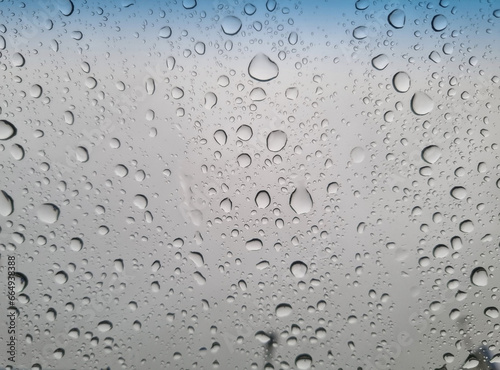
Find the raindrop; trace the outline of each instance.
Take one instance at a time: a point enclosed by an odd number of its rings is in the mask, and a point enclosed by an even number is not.
[[[205,95],[204,100],[204,108],[207,109],[212,109],[217,103],[217,97],[213,92],[209,92]]]
[[[172,90],[172,97],[177,100],[177,99],[181,99],[184,95],[184,91],[180,88],[178,87],[174,87]]]
[[[433,256],[436,258],[442,258],[446,257],[449,253],[449,249],[446,245],[440,244],[436,246],[435,246],[433,250]]]
[[[256,11],[256,7],[252,4],[251,3],[247,3],[246,5],[245,3],[244,10],[245,14],[249,15],[253,15]]]
[[[291,273],[297,278],[303,278],[306,274],[308,270],[308,268],[306,264],[301,261],[296,261],[291,264],[290,269]]]
[[[487,317],[495,319],[500,317],[500,315],[499,310],[495,307],[489,307],[484,310],[484,313]]]
[[[138,208],[142,210],[143,210],[147,207],[148,203],[148,202],[147,198],[144,195],[138,194],[134,197],[133,202],[133,204]]]
[[[65,111],[64,114],[64,119],[66,124],[71,125],[74,123],[74,116],[72,112],[70,111]]]
[[[368,36],[367,31],[367,27],[363,26],[359,26],[353,30],[353,37],[359,40],[361,40],[367,37]]]
[[[30,95],[34,98],[39,98],[42,94],[42,88],[40,85],[36,84],[35,84],[30,87]]]
[[[185,9],[192,9],[196,7],[197,3],[197,1],[195,0],[183,0],[182,4]]]
[[[13,158],[18,161],[23,159],[25,154],[24,148],[20,145],[19,144],[16,144],[12,145],[10,152]]]
[[[232,16],[228,16],[224,18],[223,19],[221,23],[221,27],[224,33],[228,35],[233,35],[237,34],[240,30],[242,26],[242,22],[241,21],[238,17]]]
[[[275,152],[281,151],[285,146],[287,142],[287,137],[286,133],[280,130],[275,130],[270,133],[267,137],[267,147],[270,151]]]
[[[16,293],[20,293],[24,291],[26,288],[28,284],[28,280],[26,276],[23,274],[19,272],[15,272],[14,276],[15,278],[15,289]]]
[[[237,161],[240,166],[244,168],[245,168],[251,165],[252,161],[250,155],[243,153],[237,157]]]
[[[368,8],[370,4],[371,3],[367,0],[357,0],[355,4],[356,9],[360,10],[364,10]]]
[[[395,74],[393,78],[393,85],[396,91],[403,93],[407,92],[410,88],[411,84],[410,76],[405,72],[402,71]]]
[[[266,94],[265,90],[259,87],[253,89],[252,90],[249,95],[251,100],[254,101],[262,101],[266,98]]]
[[[288,38],[288,40],[291,45],[295,45],[298,41],[298,34],[295,32],[291,32]]]
[[[460,200],[464,199],[466,197],[467,193],[465,188],[459,186],[452,188],[452,189],[450,193],[453,198]]]
[[[17,130],[15,126],[11,123],[8,121],[4,120],[0,120],[0,140],[7,140],[13,137],[17,134]]]
[[[267,0],[266,5],[267,10],[270,12],[274,11],[276,9],[277,3],[275,0]]]
[[[425,115],[429,113],[433,110],[434,106],[434,103],[432,99],[426,94],[422,92],[418,92],[413,95],[413,96],[411,100],[411,106],[414,113],[418,115]]]
[[[232,208],[232,201],[228,198],[226,198],[221,201],[220,206],[223,211],[227,213],[231,212]]]
[[[285,92],[286,99],[293,100],[297,99],[299,91],[298,90],[296,87],[290,87],[292,88],[288,88]]]
[[[163,26],[159,31],[159,37],[166,39],[170,37],[171,37],[172,33],[171,27],[167,26]]]
[[[194,47],[194,51],[195,50],[197,54],[202,55],[206,54],[205,53],[206,47],[204,43],[202,42],[197,42]]]
[[[284,303],[282,303],[277,306],[275,310],[276,316],[279,318],[281,318],[289,316],[292,312],[292,306],[288,304]]]
[[[269,81],[277,77],[279,73],[279,69],[276,63],[273,61],[266,55],[262,53],[259,53],[253,58],[249,64],[248,71],[249,75],[253,78],[258,81],[264,82]]]
[[[471,282],[476,286],[483,287],[487,285],[488,283],[488,275],[487,271],[483,268],[481,267],[477,267],[472,271],[471,276]]]
[[[440,63],[441,61],[441,57],[439,53],[435,51],[432,51],[429,55],[429,59],[433,61],[435,63]]]
[[[269,194],[267,191],[263,190],[258,192],[255,198],[255,202],[258,208],[262,208],[263,209],[269,206],[271,201],[271,199]]]
[[[405,13],[401,10],[400,9],[396,9],[391,12],[388,17],[388,21],[392,27],[397,28],[395,29],[400,29],[404,27],[406,19]]]
[[[307,213],[311,211],[313,206],[313,201],[311,196],[307,189],[302,186],[298,186],[293,192],[290,197],[289,204],[292,209],[298,214],[302,214]]]
[[[74,5],[72,1],[70,0],[58,0],[56,3],[58,7],[60,12],[65,16],[69,16],[73,13],[74,9]]]
[[[90,89],[94,89],[97,85],[97,81],[96,79],[92,77],[88,77],[85,81],[85,83],[86,87]]]
[[[379,70],[383,70],[384,69],[388,66],[389,62],[389,58],[384,54],[380,54],[372,59],[372,63],[373,67]]]
[[[10,215],[14,212],[14,203],[12,198],[4,191],[0,191],[0,215],[6,217]]]
[[[78,146],[80,147],[77,147],[75,152],[76,158],[76,160],[82,163],[84,163],[88,161],[89,159],[89,154],[86,148],[82,146]]]
[[[351,159],[353,163],[361,163],[364,161],[365,157],[365,153],[363,148],[359,147],[354,147],[356,148],[353,148],[350,154]]]
[[[56,283],[61,285],[66,283],[68,279],[68,275],[63,271],[60,271],[55,275],[54,279]]]
[[[223,130],[217,130],[216,132],[215,130],[214,137],[215,141],[220,145],[225,145],[227,141],[227,135],[225,131]]]
[[[72,238],[70,241],[70,249],[76,252],[80,251],[83,247],[83,241],[79,238]]]
[[[252,239],[248,241],[247,241],[245,245],[246,249],[249,251],[257,251],[261,249],[262,249],[263,245],[262,241],[259,239]]]
[[[109,321],[106,320],[99,322],[98,327],[97,327],[100,332],[106,332],[110,331],[113,327],[112,323]]]
[[[436,145],[432,145],[423,149],[421,155],[423,159],[423,160],[430,164],[433,164],[437,162],[440,157],[441,157],[442,153],[441,149],[437,146]]]
[[[25,59],[22,54],[15,52],[12,56],[12,62],[13,66],[17,67],[21,67],[24,66],[25,62]]]
[[[116,175],[123,178],[123,177],[127,176],[128,172],[128,170],[126,166],[120,164],[115,167],[114,172]]]
[[[437,15],[435,16],[434,16],[431,23],[432,25],[433,30],[437,32],[443,31],[447,26],[448,24],[447,18],[443,15]]]
[[[462,222],[461,222],[459,226],[460,231],[464,232],[465,233],[470,233],[474,231],[474,225],[472,221],[470,220],[466,220]]]
[[[148,78],[146,81],[146,91],[148,95],[153,95],[155,91],[155,82],[153,78]]]
[[[339,184],[337,182],[333,182],[329,184],[328,183],[327,190],[328,194],[333,194],[337,193],[337,192],[339,188]]]
[[[241,125],[237,130],[236,135],[237,133],[238,138],[244,141],[248,141],[253,135],[253,132],[251,127],[247,125]]]
[[[43,223],[51,224],[55,223],[58,219],[60,214],[60,211],[58,207],[51,203],[44,203],[38,207],[37,214],[38,217],[40,221],[45,222]]]
[[[298,356],[297,356],[295,360],[295,364],[298,370],[307,370],[311,368],[312,362],[312,358],[310,355],[306,354],[302,354]]]

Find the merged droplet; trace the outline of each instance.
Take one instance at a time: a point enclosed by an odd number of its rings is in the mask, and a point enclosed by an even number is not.
[[[296,190],[294,190],[290,197],[289,203],[291,208],[298,214],[302,214],[307,213],[311,211],[313,206],[313,201],[311,196],[307,189],[303,186],[299,186]]]
[[[204,100],[204,108],[207,109],[212,109],[217,103],[217,97],[213,92],[209,92],[205,95]]]
[[[276,63],[273,61],[266,55],[262,53],[259,53],[252,59],[249,65],[248,70],[249,75],[256,80],[264,82],[269,81],[277,77],[279,73],[279,69]]]
[[[426,93],[422,92],[418,92],[413,95],[413,96],[411,100],[411,106],[414,113],[418,115],[425,115],[429,113],[433,110],[434,106],[434,102],[433,101]]]
[[[242,26],[242,22],[241,21],[238,17],[232,16],[228,16],[224,18],[223,19],[221,23],[221,27],[224,33],[228,35],[233,35],[237,34],[240,30]]]

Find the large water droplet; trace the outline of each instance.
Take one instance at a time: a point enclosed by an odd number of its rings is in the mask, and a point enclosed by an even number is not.
[[[291,208],[298,214],[302,214],[310,212],[313,206],[313,201],[311,196],[307,189],[303,186],[299,186],[296,190],[294,190],[290,197],[289,203]]]
[[[297,278],[303,278],[306,274],[308,270],[308,268],[306,264],[301,261],[296,261],[291,264],[290,269],[291,273]]]
[[[59,0],[54,3],[56,3],[59,10],[64,16],[69,16],[73,13],[74,9],[74,5],[72,1],[70,0]]]
[[[110,331],[113,327],[112,323],[110,321],[104,320],[106,321],[101,321],[98,325],[98,327],[97,327],[100,332],[106,332]]]
[[[171,37],[172,33],[171,27],[167,26],[163,26],[159,31],[159,37],[166,39],[170,37]]]
[[[15,52],[12,56],[12,62],[13,66],[17,67],[21,67],[24,66],[25,62],[25,59],[22,54]]]
[[[228,16],[224,18],[223,19],[221,23],[221,27],[224,33],[228,35],[233,35],[237,34],[240,30],[242,26],[242,22],[241,21],[238,17],[232,16]]]
[[[379,70],[383,70],[384,69],[388,66],[389,62],[389,58],[385,54],[382,54],[378,55],[372,59],[372,63],[373,67]]]
[[[12,198],[5,191],[1,191],[0,194],[0,215],[6,217],[12,214],[14,210],[14,203]]]
[[[443,30],[447,27],[448,23],[447,18],[443,15],[436,15],[432,20],[432,27],[434,31],[439,32]]]
[[[83,241],[79,238],[72,238],[70,241],[70,249],[77,252],[78,251],[80,251],[83,247]]]
[[[310,355],[306,354],[302,354],[298,356],[297,356],[295,360],[295,364],[298,370],[307,370],[311,368],[312,364],[312,358]]]
[[[286,133],[280,130],[277,130],[270,132],[267,138],[267,147],[270,151],[275,152],[282,150],[285,146],[287,142],[287,137]]]
[[[426,94],[422,92],[418,92],[413,95],[413,96],[411,100],[411,106],[414,113],[418,115],[425,115],[429,113],[433,110],[434,106],[434,103],[432,99]]]
[[[262,53],[259,53],[252,59],[249,65],[248,70],[249,75],[256,80],[264,82],[269,81],[277,77],[279,73],[279,69],[276,63],[273,61],[266,55]]]
[[[389,14],[388,19],[389,24],[393,27],[397,29],[400,29],[404,27],[406,18],[405,14],[402,10],[398,9],[395,9]]]
[[[245,246],[248,251],[256,251],[262,249],[263,245],[262,241],[259,239],[252,239],[248,241],[247,241],[245,245]]]
[[[367,27],[363,26],[359,26],[353,30],[353,37],[359,40],[361,40],[367,37],[368,35],[367,31],[368,31]]]
[[[487,271],[483,268],[481,267],[477,267],[472,271],[471,276],[471,282],[476,286],[485,287],[488,283],[488,275]]]
[[[38,217],[40,221],[45,222],[43,223],[51,224],[55,223],[58,219],[60,214],[60,211],[58,207],[51,203],[44,203],[38,207],[37,214]]]
[[[253,89],[252,90],[249,95],[251,100],[254,101],[262,101],[266,98],[266,94],[265,90],[259,87]]]
[[[204,100],[204,108],[209,110],[213,108],[217,103],[217,96],[213,92],[209,92],[205,95]]]
[[[192,9],[196,7],[197,3],[197,1],[195,0],[183,0],[182,4],[185,9]]]
[[[227,135],[225,131],[223,130],[217,130],[216,132],[215,130],[214,137],[215,141],[220,145],[225,145],[227,141]]]
[[[393,83],[395,90],[401,93],[403,93],[407,92],[410,88],[411,84],[411,80],[409,75],[405,72],[401,71],[401,72],[396,73],[393,78]]]
[[[441,149],[437,146],[436,145],[432,145],[423,149],[422,154],[421,154],[424,161],[425,161],[430,164],[436,163],[439,158],[440,158],[442,153]]]
[[[453,198],[460,200],[464,199],[467,195],[466,189],[462,187],[458,186],[453,188],[452,189],[450,193]]]
[[[7,140],[11,138],[16,135],[17,131],[16,127],[11,123],[8,121],[4,120],[0,120],[0,140]]]
[[[350,154],[351,159],[353,163],[360,163],[364,161],[365,157],[365,153],[363,148],[359,147],[354,147],[356,148],[353,148]]]
[[[244,141],[248,141],[253,135],[253,131],[251,127],[247,125],[241,125],[237,130],[236,135],[237,133],[238,138]]]
[[[284,303],[277,305],[275,312],[277,317],[280,318],[286,317],[290,315],[292,312],[292,306],[288,304]]]
[[[495,319],[499,317],[500,317],[500,313],[498,309],[495,307],[489,307],[484,310],[484,313],[487,317]],[[500,361],[500,356],[499,359]]]
[[[68,275],[63,271],[60,271],[55,275],[54,279],[56,283],[61,285],[66,283],[68,279]]]
[[[258,207],[263,209],[264,208],[268,207],[271,201],[271,199],[269,194],[267,191],[263,190],[258,192],[255,198],[255,202]]]
[[[459,226],[460,231],[464,232],[465,233],[470,233],[474,231],[474,225],[472,221],[470,220],[466,220],[462,222],[461,222]]]

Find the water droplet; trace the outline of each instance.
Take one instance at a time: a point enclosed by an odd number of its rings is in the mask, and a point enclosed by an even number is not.
[[[285,146],[287,142],[287,137],[286,133],[280,130],[275,130],[270,133],[267,137],[267,147],[270,151],[275,152],[281,151]]]
[[[393,78],[393,85],[396,91],[403,93],[407,92],[410,88],[411,84],[411,80],[409,75],[405,72],[401,71],[401,72],[396,73]]]
[[[253,58],[249,64],[248,71],[249,75],[253,78],[258,81],[264,82],[269,81],[277,77],[279,73],[279,69],[276,63],[273,61],[266,55],[262,53],[259,53]]]
[[[291,45],[295,45],[298,41],[298,34],[295,32],[291,32],[289,36],[288,40]]]
[[[297,278],[303,278],[306,274],[308,270],[308,266],[304,263],[301,261],[296,261],[291,264],[290,269],[291,273]]]
[[[94,89],[97,85],[97,81],[96,79],[92,77],[88,77],[87,79],[86,77],[85,83],[86,87],[90,89]]]
[[[56,273],[54,279],[56,283],[61,285],[66,283],[68,280],[68,275],[63,271],[58,271],[60,272]]]
[[[435,246],[433,250],[433,256],[436,258],[442,258],[446,257],[449,253],[449,249],[446,245],[440,244],[436,246]]]
[[[10,152],[13,158],[18,161],[23,159],[25,154],[24,148],[20,145],[19,144],[16,144],[12,145]]]
[[[0,215],[6,217],[10,215],[14,212],[14,203],[12,198],[5,191],[1,191],[0,194]]]
[[[247,125],[241,125],[237,130],[236,135],[237,133],[238,138],[244,141],[246,141],[250,140],[253,135],[253,132],[251,127]]]
[[[459,226],[460,231],[464,232],[465,233],[470,233],[474,231],[474,225],[472,221],[470,220],[466,220],[462,222],[461,222]]]
[[[167,26],[163,26],[159,31],[159,37],[166,39],[172,36],[172,31],[171,27]]]
[[[312,364],[312,358],[310,355],[306,354],[302,354],[298,356],[297,356],[295,360],[295,364],[298,370],[307,370],[311,368]]]
[[[25,62],[25,59],[22,54],[15,52],[12,56],[12,62],[13,66],[17,67],[21,67],[24,66]]]
[[[328,194],[333,194],[337,193],[337,192],[339,188],[339,184],[337,182],[333,182],[329,184],[328,183],[327,190]]]
[[[197,271],[193,273],[193,277],[197,284],[201,286],[201,285],[205,285],[206,281],[206,278],[199,272]]]
[[[276,316],[279,318],[281,318],[289,316],[292,312],[292,306],[288,304],[284,303],[282,303],[277,306],[275,310]]]
[[[313,206],[313,201],[311,196],[307,189],[302,186],[298,186],[293,192],[290,197],[289,204],[292,209],[298,214],[302,214],[307,213],[311,211]]]
[[[145,195],[138,194],[134,197],[133,202],[133,204],[138,208],[142,210],[143,210],[147,207],[148,203],[148,200]]]
[[[182,98],[184,96],[184,92],[181,88],[177,87],[174,87],[172,90],[172,97],[177,100]]]
[[[70,249],[76,252],[80,251],[83,247],[83,241],[79,238],[72,238],[70,241]]]
[[[271,201],[271,199],[269,194],[267,191],[263,190],[258,192],[255,198],[255,202],[258,207],[262,209],[263,209],[269,206]]]
[[[400,29],[404,27],[406,19],[405,13],[401,10],[399,9],[395,9],[389,14],[388,19],[389,24],[393,27],[397,29]]]
[[[213,92],[209,92],[205,95],[204,100],[204,108],[207,109],[212,109],[217,103],[217,97]]]
[[[72,1],[70,0],[57,0],[56,3],[59,10],[64,16],[70,16],[73,12],[74,10],[74,6]]]
[[[88,161],[89,159],[89,154],[86,148],[82,146],[78,146],[80,147],[77,147],[75,152],[76,158],[76,160],[82,163],[84,163]]]
[[[499,310],[495,307],[489,307],[484,310],[484,313],[487,317],[495,319],[500,317],[500,315]],[[500,360],[500,356],[499,359]],[[498,362],[500,363],[500,361]]]
[[[223,130],[217,130],[216,132],[215,130],[214,137],[215,141],[220,145],[225,145],[227,141],[227,135],[225,131]]]
[[[241,21],[238,17],[232,16],[228,16],[224,18],[223,18],[221,23],[221,27],[224,33],[228,35],[233,35],[237,34],[240,30],[242,26],[242,22]]]
[[[244,12],[248,15],[252,15],[256,12],[256,8],[253,4],[249,3],[246,3],[244,7]]]
[[[65,111],[64,114],[64,119],[66,124],[71,125],[74,123],[74,116],[72,112],[70,111]]]
[[[245,245],[246,249],[249,251],[257,251],[261,249],[262,249],[263,245],[262,241],[259,239],[252,239],[248,241],[247,241]]]
[[[197,5],[197,1],[195,0],[183,0],[182,4],[185,9],[192,9],[196,7]]]
[[[379,70],[383,70],[384,69],[388,66],[389,62],[389,58],[385,54],[382,54],[378,55],[372,59],[372,63],[373,67]]]
[[[365,157],[365,152],[363,148],[359,147],[354,147],[356,148],[353,148],[350,154],[351,159],[353,163],[361,163],[364,161]]]
[[[447,27],[448,23],[447,18],[443,15],[438,15],[434,16],[431,23],[432,23],[432,27],[434,31],[438,32],[442,31]]]
[[[4,120],[0,120],[0,140],[7,140],[13,137],[17,134],[17,130],[15,126],[11,123],[8,121]]]
[[[194,47],[195,52],[200,55],[204,55],[205,53],[206,47],[204,43],[202,42],[197,42]]]
[[[240,166],[244,168],[245,168],[251,165],[252,161],[250,155],[243,153],[237,157],[237,161]]]
[[[451,189],[450,195],[456,199],[461,200],[465,198],[467,194],[466,189],[462,187],[458,186]]]
[[[24,291],[28,285],[28,281],[27,277],[23,274],[19,272],[17,272],[14,274],[15,280],[15,289],[16,293],[20,293]]]
[[[485,287],[488,283],[488,275],[487,271],[483,268],[482,267],[478,267],[473,270],[471,274],[471,282],[476,286]]]
[[[259,341],[259,342],[264,344],[269,342],[271,340],[270,336],[266,334],[266,333],[262,331],[258,331],[255,335],[255,339]]]
[[[190,260],[194,263],[197,268],[199,268],[203,266],[204,264],[204,259],[201,253],[195,252],[190,252],[188,256]]]
[[[221,201],[220,206],[223,211],[227,213],[231,212],[232,208],[232,201],[228,198],[226,198]]]
[[[293,100],[297,99],[299,91],[296,87],[290,87],[292,88],[288,88],[285,92],[286,99]]]
[[[155,82],[153,78],[148,78],[146,81],[146,86],[145,84],[147,94],[149,95],[153,95],[155,91]]]
[[[259,87],[253,89],[252,90],[249,95],[251,100],[254,101],[262,101],[266,98],[266,94],[265,90]]]
[[[122,177],[122,178],[128,175],[128,170],[126,166],[120,164],[115,167],[114,172],[117,176]]]
[[[432,51],[429,56],[429,59],[433,61],[435,63],[440,63],[441,61],[441,57],[439,53],[435,51]]]
[[[276,0],[267,0],[266,5],[267,10],[270,12],[274,11],[276,8],[277,4]]]
[[[359,40],[361,40],[367,37],[368,36],[367,31],[367,27],[363,26],[359,26],[353,30],[353,37]]]
[[[100,322],[99,322],[97,327],[100,332],[106,332],[110,331],[113,327],[112,323],[109,321],[105,320]]]
[[[430,145],[422,150],[422,156],[423,160],[430,164],[433,164],[437,162],[440,157],[441,157],[442,153],[441,149],[438,146],[434,145]]]
[[[42,94],[43,91],[41,86],[37,84],[35,84],[30,87],[30,95],[34,98],[39,98]]]
[[[51,203],[44,203],[38,207],[37,214],[39,220],[43,222],[48,224],[52,224],[56,222],[59,218],[60,214],[60,211],[58,207]]]
[[[367,0],[357,0],[355,4],[356,9],[360,10],[364,10],[368,8],[370,4],[371,3]]]
[[[411,106],[414,113],[418,115],[425,115],[429,113],[433,110],[434,106],[434,103],[432,99],[426,94],[422,92],[418,92],[413,95],[413,96],[411,100]]]

